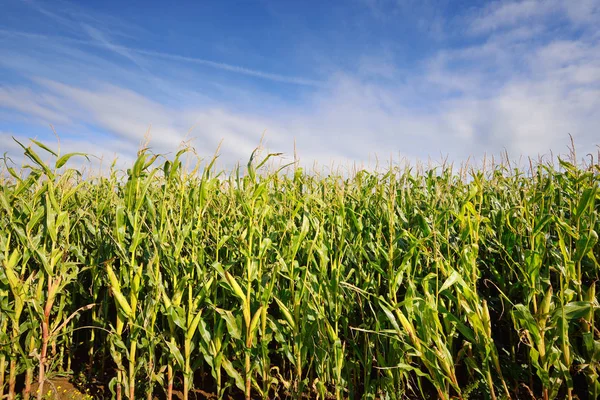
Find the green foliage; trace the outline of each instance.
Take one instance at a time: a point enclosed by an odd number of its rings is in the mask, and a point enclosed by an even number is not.
[[[112,167],[107,175],[85,177],[67,166],[75,153],[61,155],[41,143],[31,141],[54,161],[49,163],[31,147],[22,146],[30,164],[19,172],[5,164],[0,173],[0,396],[15,394],[15,381],[22,375],[26,383],[23,395],[28,398],[34,376],[57,372],[70,373],[76,350],[88,355],[93,374],[111,374],[110,391],[117,398],[150,398],[163,388],[168,398],[181,389],[186,399],[195,387],[209,388],[220,398],[240,392],[248,398],[311,395],[318,398],[521,398],[530,394],[538,398],[597,398],[600,394],[600,331],[596,283],[600,274],[599,256],[600,166],[581,167],[560,159],[558,168],[546,163],[534,166],[526,173],[502,164],[487,170],[454,170],[448,166],[422,172],[394,167],[384,173],[361,171],[352,176],[308,174],[293,166],[265,173],[274,153],[262,158],[254,151],[245,171],[237,170],[227,177],[213,172],[214,159],[186,171],[183,160],[194,160],[186,149],[168,161],[143,149],[127,173]]]

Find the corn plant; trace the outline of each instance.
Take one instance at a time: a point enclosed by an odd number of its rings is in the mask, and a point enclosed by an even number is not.
[[[594,159],[582,163],[573,152],[569,159],[540,160],[523,169],[507,159],[477,167],[444,163],[436,167],[394,165],[374,171],[307,171],[297,165],[276,165],[281,154],[253,152],[247,164],[232,171],[215,171],[216,158],[201,159],[187,146],[170,157],[142,148],[130,169],[120,170],[114,162],[105,174],[87,174],[67,167],[74,153],[64,155],[41,142],[21,146],[28,164],[18,170],[5,155],[0,175],[0,397],[14,398],[46,395],[56,374],[84,369],[88,381],[99,380],[107,390],[98,397],[151,399],[163,393],[170,400],[180,391],[185,400],[197,396],[260,398],[286,397],[391,399],[436,398],[444,399],[595,398],[600,394],[600,339],[597,285],[600,275],[598,232],[600,228],[600,167]]]

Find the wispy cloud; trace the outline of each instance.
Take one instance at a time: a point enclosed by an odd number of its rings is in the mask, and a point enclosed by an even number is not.
[[[103,27],[105,30],[110,31],[111,35],[123,38],[134,38],[141,35],[147,35],[152,32],[135,24],[128,23],[116,17],[104,14],[97,11],[92,12],[88,9],[76,3],[62,0],[56,0],[52,2],[52,9],[46,7],[47,3],[34,0],[18,0],[23,4],[56,22],[61,26],[73,34],[81,33],[82,25],[95,26]]]
[[[560,0],[511,0],[507,1],[495,1],[478,11],[470,26],[473,32],[478,33],[486,33],[500,29],[513,28],[520,24],[525,23],[529,25],[547,17],[552,16],[560,18],[565,17],[572,24],[579,25],[594,22],[600,15],[600,4],[595,0],[567,1]]]
[[[29,32],[13,31],[0,29],[0,34],[8,36],[19,36],[32,39],[50,41],[56,41],[78,45],[84,45],[104,48],[114,52],[128,59],[134,63],[139,67],[145,69],[141,63],[133,54],[142,55],[179,62],[201,65],[220,70],[263,79],[276,82],[315,87],[322,86],[324,82],[317,80],[303,77],[291,76],[268,72],[201,58],[184,56],[162,52],[124,46],[112,43],[98,29],[84,24],[84,30],[95,40],[84,40],[65,37],[37,34]]]
[[[485,7],[479,13],[480,15],[475,18],[471,25],[471,29],[477,33],[484,33],[506,27],[512,27],[521,22],[548,15],[559,10],[560,3],[553,1],[523,0],[525,1],[514,1],[502,2],[496,1]]]
[[[92,38],[94,42],[88,44],[96,45],[105,48],[118,54],[129,60],[135,64],[140,68],[146,72],[149,72],[135,56],[133,55],[131,50],[122,46],[116,45],[111,42],[101,31],[87,24],[82,24],[83,30]]]
[[[58,123],[71,123],[72,121],[64,109],[57,105],[56,98],[49,94],[40,94],[28,88],[18,87],[0,87],[0,107],[13,110],[26,115],[38,117],[42,121],[52,121]]]
[[[204,59],[177,55],[147,50],[127,48],[126,49],[145,55],[167,59],[175,61],[180,61],[203,65],[222,70],[260,78],[278,82],[310,86],[319,86],[323,83],[317,80],[300,77],[289,76],[255,70],[243,67]]]

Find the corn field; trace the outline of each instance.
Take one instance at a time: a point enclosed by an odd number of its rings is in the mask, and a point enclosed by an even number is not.
[[[88,381],[101,380],[99,398],[133,399],[180,398],[446,399],[597,399],[600,395],[600,313],[596,288],[600,273],[600,164],[594,160],[579,164],[576,157],[534,163],[522,170],[506,161],[479,168],[411,168],[391,165],[385,172],[358,171],[351,174],[306,173],[295,164],[277,169],[270,167],[276,155],[253,153],[247,165],[228,174],[213,171],[215,159],[201,161],[187,148],[169,158],[142,148],[135,163],[125,171],[112,166],[107,173],[87,176],[69,167],[77,153],[63,155],[34,140],[22,147],[29,164],[16,169],[6,156],[0,171],[0,398],[42,398],[52,387],[52,377],[81,371]]]

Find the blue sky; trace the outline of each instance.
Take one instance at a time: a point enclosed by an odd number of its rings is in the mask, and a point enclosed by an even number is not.
[[[581,154],[598,151],[600,118],[600,0],[524,0],[520,1],[398,0],[293,1],[277,0],[158,2],[0,0],[0,151],[19,154],[11,136],[23,139],[34,137],[54,144],[53,125],[65,151],[80,150],[126,162],[131,160],[149,130],[151,147],[158,152],[171,152],[188,140],[202,156],[210,156],[222,140],[221,163],[225,168],[246,159],[264,134],[267,149],[284,152],[288,160],[293,158],[294,143],[302,163],[371,165],[376,159],[439,160],[446,157],[456,162],[509,152],[512,157],[565,153],[571,133]]]

